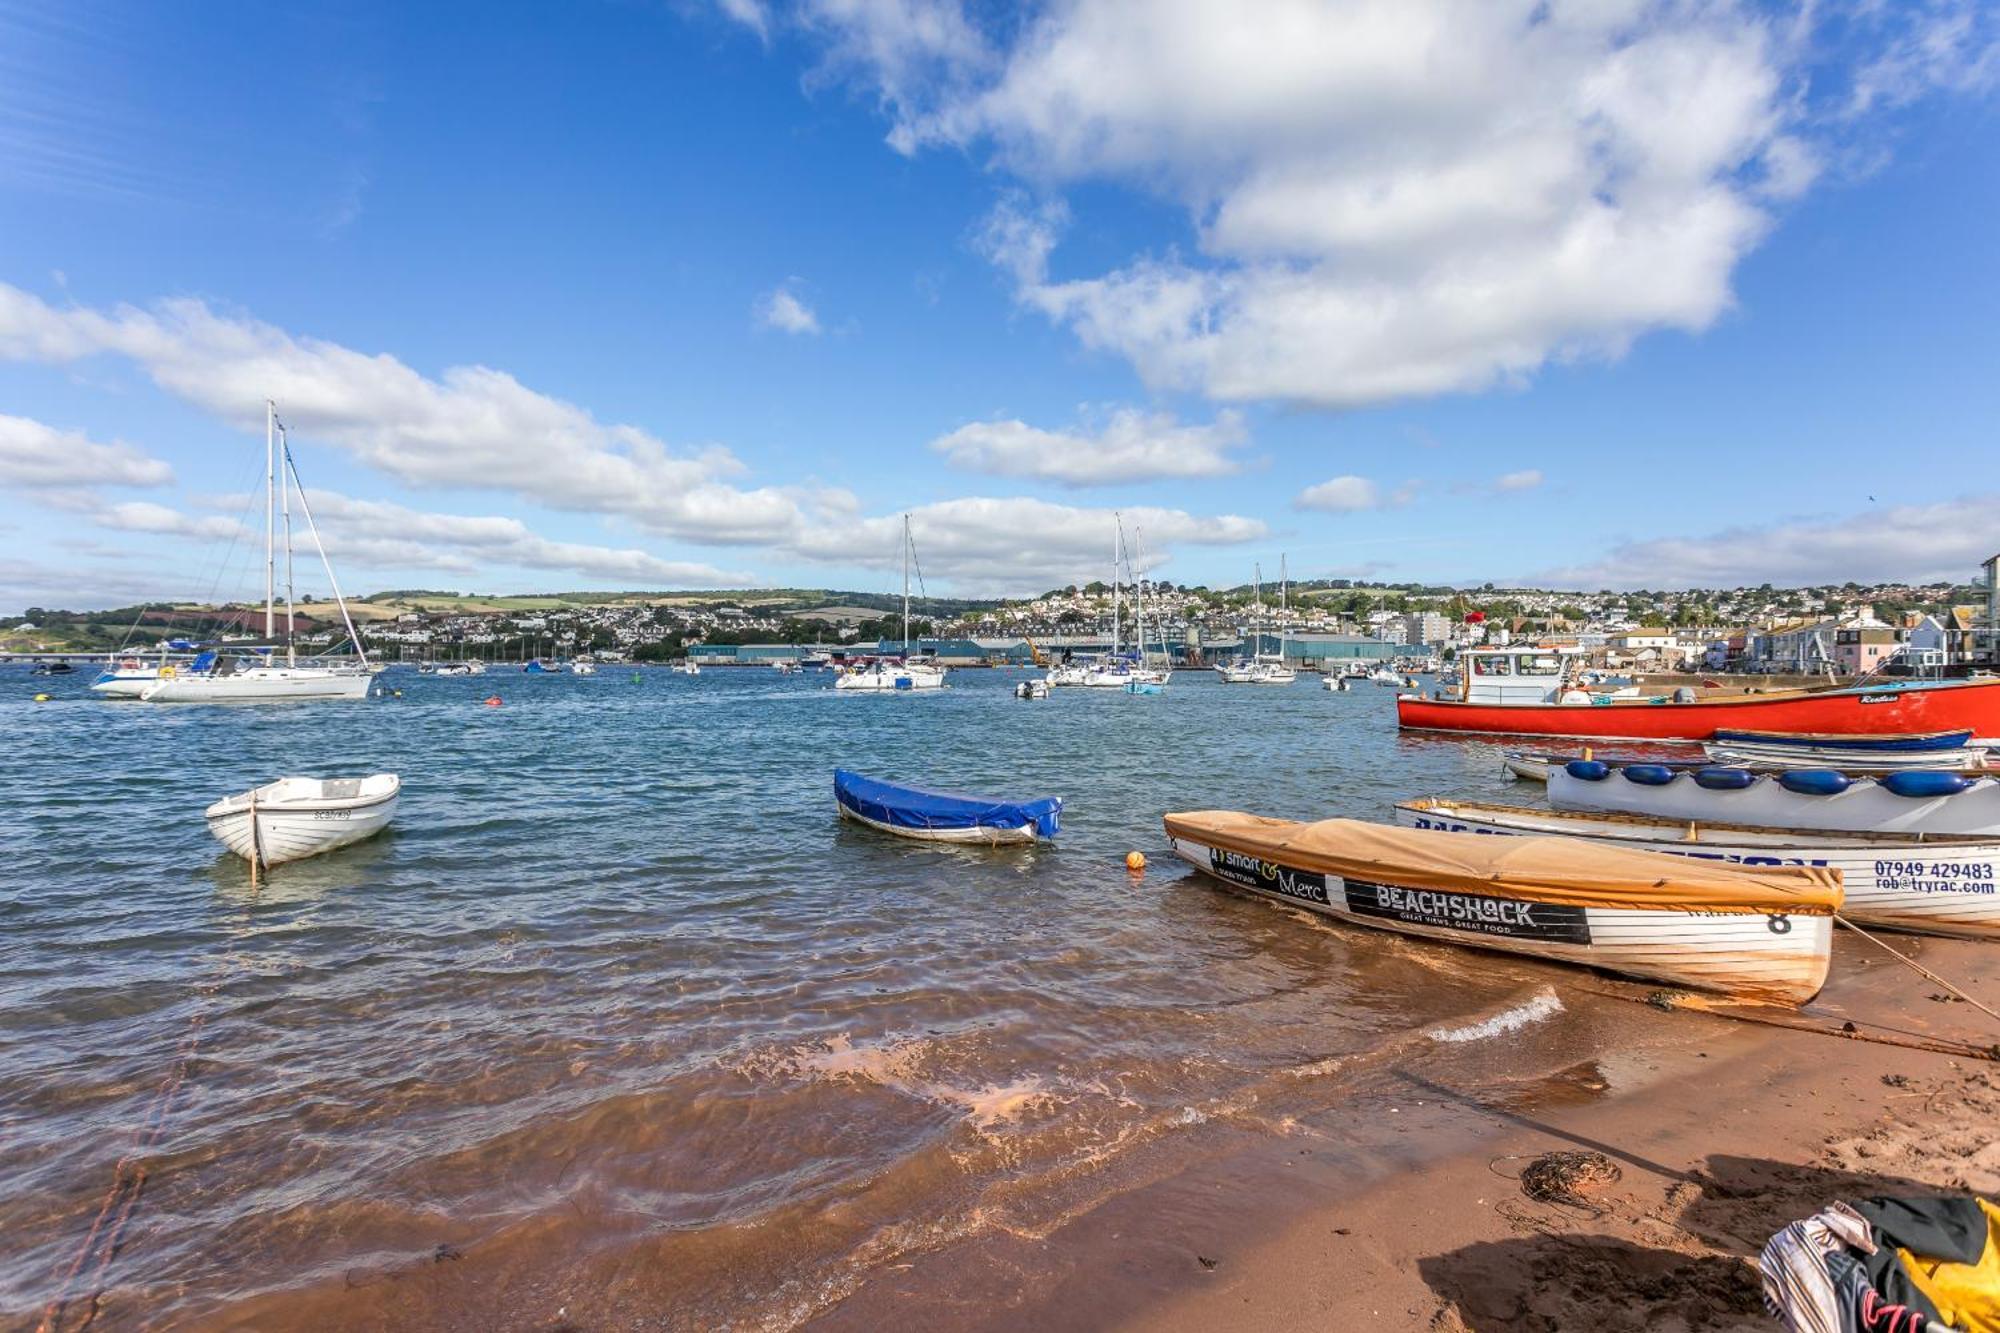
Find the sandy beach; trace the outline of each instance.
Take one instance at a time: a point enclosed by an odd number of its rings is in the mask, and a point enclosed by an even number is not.
[[[810,1327],[838,1331],[893,1326],[1186,1331],[1365,1327],[1499,1333],[1503,1330],[1768,1330],[1753,1260],[1773,1230],[1838,1198],[1887,1193],[2000,1190],[2000,1065],[1857,1040],[1758,1027],[1718,1016],[1656,1014],[1642,1082],[1612,1096],[1588,1069],[1523,1087],[1518,1096],[1473,1096],[1438,1081],[1389,1075],[1359,1153],[1349,1126],[1331,1118],[1129,1194],[1044,1237],[1018,1237],[945,1251],[872,1283]],[[1839,1010],[1905,1034],[1992,1035],[1983,1017],[1899,966],[1881,965],[1839,996]],[[1519,1171],[1542,1153],[1601,1152],[1621,1173],[1578,1205],[1530,1200],[1520,1188]],[[2000,978],[2000,964],[1976,943],[1930,940],[1918,946],[1927,965],[1985,995]],[[1386,1119],[1398,1122],[1386,1139],[1372,1137]]]

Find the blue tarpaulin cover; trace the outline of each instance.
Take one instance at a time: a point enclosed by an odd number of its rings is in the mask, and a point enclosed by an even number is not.
[[[844,807],[869,820],[901,828],[937,830],[987,828],[1011,830],[1033,825],[1037,837],[1053,838],[1058,831],[1062,798],[1052,797],[1018,801],[928,790],[884,781],[837,769],[834,778],[837,801]]]
[[[1900,735],[1824,735],[1717,729],[1712,739],[1718,743],[1748,743],[1865,751],[1902,752],[1925,752],[1951,750],[1965,747],[1973,736],[1970,729],[1953,731]]]

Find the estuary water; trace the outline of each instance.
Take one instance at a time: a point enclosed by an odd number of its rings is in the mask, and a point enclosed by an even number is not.
[[[1467,1061],[1480,1036],[1544,1017],[1552,968],[1343,929],[1218,887],[1167,857],[1162,811],[1228,807],[1293,817],[1385,817],[1394,800],[1430,793],[1511,797],[1493,745],[1397,736],[1391,690],[1231,687],[1187,671],[1161,696],[1065,689],[1040,702],[1012,698],[1019,671],[961,671],[936,695],[840,695],[825,674],[711,670],[698,678],[606,666],[597,676],[381,677],[391,696],[352,704],[158,706],[93,699],[86,672],[53,681],[0,671],[0,1323],[54,1327],[798,1327],[886,1268],[983,1234],[1038,1235],[1239,1135],[1276,1133],[1366,1095],[1364,1071],[1385,1062]],[[203,806],[272,777],[389,771],[405,784],[394,828],[369,844],[270,871],[260,888],[205,832]],[[834,766],[936,786],[1068,800],[1057,844],[1013,851],[942,849],[899,841],[835,819]],[[1552,1066],[1583,1058],[1597,1036],[1574,1021]]]

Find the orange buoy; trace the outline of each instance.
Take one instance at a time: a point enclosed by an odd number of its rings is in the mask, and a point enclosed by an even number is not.
[[[484,706],[491,707],[498,707],[502,705],[502,701],[501,697],[496,695],[486,698],[483,702]]]
[[[1124,863],[1129,871],[1140,872],[1144,870],[1147,864],[1146,858],[1142,852],[1135,850],[1128,852]]]

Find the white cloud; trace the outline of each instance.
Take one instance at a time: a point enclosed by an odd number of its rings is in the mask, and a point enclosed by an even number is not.
[[[761,581],[752,574],[722,570],[707,564],[664,560],[638,548],[620,548],[548,539],[533,532],[523,521],[512,517],[461,515],[421,511],[390,501],[359,499],[336,493],[314,492],[310,497],[313,513],[337,567],[353,564],[388,569],[441,569],[473,574],[504,567],[562,572],[658,588],[751,586]]]
[[[1857,8],[1852,20],[1866,28],[1877,29],[1878,53],[1856,72],[1847,107],[1849,116],[1862,116],[1881,108],[1902,108],[1934,92],[1981,93],[2000,85],[2000,11],[1974,0],[1902,0],[1899,4]]]
[[[1423,481],[1411,480],[1385,493],[1377,483],[1367,478],[1350,474],[1336,477],[1307,488],[1293,498],[1294,509],[1335,513],[1359,512],[1384,508],[1400,508],[1414,501],[1423,487]]]
[[[396,359],[290,333],[247,316],[224,314],[195,299],[166,300],[146,310],[124,304],[108,310],[50,306],[31,294],[0,282],[0,358],[63,364],[99,355],[124,356],[139,365],[162,389],[237,426],[262,432],[264,398],[276,398],[296,439],[330,442],[372,467],[414,486],[504,490],[553,508],[625,517],[654,532],[710,543],[758,543],[786,536],[805,521],[795,497],[774,487],[744,489],[725,482],[744,468],[725,448],[680,453],[636,426],[601,423],[582,407],[529,389],[508,373],[483,366],[456,366],[431,379]]]
[[[969,423],[931,442],[931,448],[957,467],[995,475],[1042,479],[1073,487],[1096,486],[1148,480],[1221,476],[1238,471],[1240,464],[1232,455],[1249,437],[1240,414],[1224,411],[1210,424],[1181,424],[1172,414],[1121,407],[1094,429],[1088,425],[1061,431],[1043,430],[1016,419]]]
[[[1732,269],[1772,225],[1767,203],[1803,192],[1819,169],[1811,136],[1828,115],[1808,94],[1814,7],[1786,22],[1755,5],[1720,0],[1267,0],[1250,21],[1239,8],[1197,0],[1067,0],[978,30],[956,0],[825,0],[805,8],[831,45],[833,64],[873,87],[902,152],[927,144],[991,149],[999,164],[1046,196],[1039,206],[1006,199],[984,229],[984,248],[1014,280],[1019,301],[1071,329],[1085,344],[1129,359],[1150,386],[1199,390],[1218,400],[1287,400],[1334,408],[1519,382],[1552,360],[1616,356],[1650,330],[1704,330],[1730,308]],[[1105,180],[1160,194],[1185,208],[1199,252],[1140,255],[1097,275],[1054,277],[1050,263],[1067,214],[1051,191]],[[1930,23],[1889,5],[1871,40],[1892,59],[1868,86],[1878,102],[1947,55],[1951,71],[1931,85],[1984,86],[1999,59],[1978,43],[1966,0],[1934,0]]]
[[[1924,505],[1897,506],[1834,517],[1803,518],[1761,527],[1737,527],[1693,538],[1669,537],[1623,542],[1597,561],[1545,571],[1529,577],[1528,585],[1580,588],[1654,588],[1814,585],[1845,582],[1972,580],[1980,563],[2000,550],[2000,494],[1984,494]]]
[[[795,278],[759,298],[752,309],[761,325],[793,335],[816,335],[822,330],[814,310],[798,295]]]
[[[0,282],[0,358],[62,364],[104,354],[129,358],[166,391],[244,429],[261,432],[265,396],[278,400],[310,486],[312,447],[325,441],[395,480],[420,487],[505,491],[537,505],[629,521],[643,530],[703,544],[756,546],[779,555],[847,567],[877,565],[872,534],[891,531],[897,517],[866,518],[856,497],[839,489],[734,485],[744,465],[721,447],[679,454],[637,426],[605,424],[577,405],[531,390],[503,371],[477,366],[451,368],[432,379],[386,354],[367,354],[187,300],[103,309],[53,306]],[[710,566],[659,560],[640,550],[543,541],[504,517],[426,525],[421,511],[392,506],[401,532],[374,527],[340,534],[352,558],[386,568],[416,564],[422,548],[435,546],[430,566],[465,571],[496,565],[570,570],[661,585],[739,585],[759,580]],[[919,510],[942,534],[936,573],[962,586],[1017,590],[1055,569],[1082,570],[1069,553],[1108,547],[1109,513],[1032,502],[965,497]],[[1263,526],[1234,516],[1204,517],[1158,509],[1147,526],[1149,544],[1164,555],[1174,544],[1230,543],[1261,535]],[[131,530],[172,531],[171,510],[114,512],[110,524]],[[1233,428],[1220,418],[1215,426],[1178,428],[1191,447],[1213,447]],[[90,514],[103,506],[85,483],[69,507]],[[332,530],[337,502],[316,488],[311,495]],[[349,506],[341,516],[357,522],[365,510]]]
[[[768,44],[770,33],[770,14],[762,0],[717,0],[717,7],[725,17],[750,29],[763,41]]]
[[[30,419],[0,414],[0,485],[30,487],[115,486],[154,487],[170,484],[174,477],[169,465],[119,441],[108,444],[90,440],[83,432],[61,430]]]
[[[919,566],[927,580],[948,579],[953,589],[965,593],[1015,593],[1107,576],[1114,521],[1112,510],[1079,508],[1024,497],[955,499],[917,507],[910,513]],[[1120,511],[1128,540],[1141,540],[1149,569],[1169,563],[1172,549],[1184,545],[1233,545],[1267,536],[1264,523],[1236,516],[1200,517],[1175,509],[1139,507]],[[810,560],[855,565],[890,572],[900,568],[901,514],[864,518],[856,515],[812,532],[794,550]]]
[[[1543,473],[1537,469],[1526,469],[1507,473],[1497,478],[1493,483],[1493,489],[1497,492],[1504,493],[1525,491],[1539,487],[1544,481]]]
[[[242,537],[249,534],[238,521],[227,517],[190,515],[167,506],[152,502],[130,501],[101,506],[90,513],[90,519],[100,527],[119,531],[193,538],[208,541]]]
[[[1336,513],[1372,510],[1382,504],[1381,490],[1374,481],[1355,475],[1342,475],[1307,488],[1294,498],[1294,508]]]

